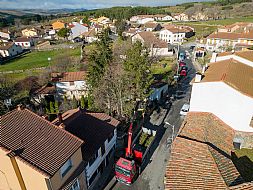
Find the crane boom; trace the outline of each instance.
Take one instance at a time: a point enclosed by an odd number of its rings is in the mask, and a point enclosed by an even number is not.
[[[128,145],[126,151],[126,157],[128,158],[132,156],[132,151],[131,147],[132,141],[132,130],[133,122],[131,122],[128,132]]]

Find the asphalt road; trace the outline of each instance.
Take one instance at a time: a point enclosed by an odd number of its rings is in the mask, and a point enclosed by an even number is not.
[[[166,166],[170,156],[170,144],[168,140],[172,138],[172,134],[175,138],[181,126],[184,118],[178,114],[184,103],[189,103],[191,91],[191,86],[189,84],[195,75],[195,70],[190,57],[187,59],[185,61],[188,67],[188,75],[179,82],[177,87],[173,94],[177,91],[181,91],[183,95],[180,99],[173,101],[172,107],[169,109],[160,108],[159,112],[155,112],[150,119],[150,123],[160,128],[158,133],[159,137],[159,142],[157,142],[157,146],[153,154],[150,159],[148,164],[144,170],[138,178],[135,183],[130,186],[127,186],[118,182],[110,189],[115,190],[155,190],[164,189],[164,179]],[[191,53],[188,46],[187,48],[181,47],[180,52],[187,50]],[[174,125],[174,133],[173,135],[173,127]]]

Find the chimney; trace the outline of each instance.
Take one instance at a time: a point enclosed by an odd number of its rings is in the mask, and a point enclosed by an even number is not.
[[[23,105],[22,104],[18,104],[20,105],[17,105],[17,110],[20,111],[23,109]]]
[[[60,124],[64,123],[63,122],[62,113],[58,113],[58,119]]]
[[[198,72],[196,72],[195,81],[196,82],[200,82],[202,79],[202,75],[203,77],[202,73]]]

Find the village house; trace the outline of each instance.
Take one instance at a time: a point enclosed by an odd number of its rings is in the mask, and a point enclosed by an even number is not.
[[[158,15],[153,15],[156,22],[157,21],[169,21],[173,20],[173,17],[169,15],[156,14]]]
[[[15,44],[20,46],[24,49],[28,49],[32,47],[33,45],[34,47],[34,39],[30,37],[19,37],[14,40]]]
[[[82,158],[82,153],[81,149],[83,142],[82,140],[63,129],[51,123],[27,109],[20,107],[0,117],[0,127],[1,131],[0,146],[0,189],[22,189],[33,190],[37,189],[44,190],[49,190],[78,189],[83,190],[87,189],[85,169],[85,164]]]
[[[47,102],[55,102],[56,98],[56,89],[55,85],[51,83],[47,83],[47,84],[38,89],[31,93],[31,100],[35,105],[39,105],[40,104],[45,100]]]
[[[190,20],[197,21],[199,21],[208,20],[208,16],[206,15],[202,12],[197,12],[193,14],[190,18]]]
[[[5,40],[10,40],[11,39],[11,35],[10,32],[6,31],[0,31],[0,38],[7,39]]]
[[[123,32],[122,35],[126,37],[131,37],[137,33],[142,31],[138,28],[131,28],[128,30]]]
[[[166,171],[164,181],[165,190],[178,189],[204,189],[208,190],[219,189],[229,190],[240,189],[253,189],[253,182],[245,182],[242,176],[233,162],[234,154],[235,149],[239,147],[236,141],[236,133],[230,126],[226,124],[218,117],[212,113],[202,112],[189,112],[186,117],[179,132],[172,145],[170,157],[166,167]],[[253,138],[253,133],[251,133],[251,138]],[[219,108],[222,106],[216,104]],[[209,102],[210,106],[213,103]],[[219,95],[216,99],[219,99]]]
[[[81,38],[83,33],[88,32],[88,27],[86,26],[84,26],[78,23],[76,23],[72,28],[71,26],[70,37],[69,35],[69,40],[74,40],[79,37],[80,38]]]
[[[14,44],[16,43],[10,42],[8,43],[4,43],[0,45],[0,54],[3,58],[15,56],[23,52],[23,48],[22,50],[21,46]]]
[[[186,38],[189,38],[193,36],[194,34],[194,29],[190,27],[186,26],[179,26],[168,24],[169,25],[164,25],[164,27],[159,33],[159,39],[164,41],[170,44],[175,44],[184,42],[185,37]]]
[[[56,91],[59,98],[64,96],[70,99],[72,99],[74,96],[76,99],[80,99],[82,95],[86,96],[87,95],[87,91],[86,76],[86,72],[84,71],[80,71],[76,72],[72,72],[56,73],[52,73],[51,75],[52,79],[51,79],[54,84],[55,82]]]
[[[211,112],[236,131],[253,132],[253,108],[253,94],[252,81],[251,79],[253,75],[253,51],[247,51],[245,52],[239,52],[234,55],[225,54],[217,58],[211,58],[215,61],[204,67],[202,73],[197,73],[193,84],[190,105],[190,111],[197,112]]]
[[[88,32],[84,32],[82,35],[85,41],[85,42],[90,43],[91,43],[98,40],[97,33],[95,28],[90,29]]]
[[[134,16],[130,18],[131,23],[132,22],[136,22],[138,24],[144,24],[148,22],[153,22],[155,20],[153,15],[136,15],[138,16]]]
[[[144,24],[144,30],[147,31],[152,31],[150,32],[155,31],[160,31],[162,28],[161,24],[152,22],[148,22]]]
[[[39,37],[43,36],[41,34],[42,31],[40,29],[34,28],[28,29],[30,28],[27,28],[21,31],[23,36],[26,37],[38,37],[41,36]]]
[[[66,28],[67,24],[66,26],[66,23],[59,21],[55,21],[57,22],[52,23],[53,30],[59,30],[63,28]]]
[[[85,167],[85,171],[87,186],[90,190],[96,183],[104,172],[105,167],[110,163],[114,156],[116,146],[117,126],[119,125],[119,121],[104,113],[99,113],[91,112],[86,110],[78,109],[74,109],[66,112],[59,116],[53,123],[58,126],[62,127],[62,128],[80,139],[84,141],[84,143],[81,149],[83,161],[86,163]]]
[[[165,42],[156,38],[152,32],[138,32],[140,33],[136,33],[132,38],[132,43],[135,43],[136,41],[140,41],[142,44],[148,48],[150,52],[150,56],[172,56],[173,54],[173,49],[168,47],[170,46]]]
[[[237,46],[245,46],[249,47],[253,46],[253,30],[249,30],[251,31],[246,31],[241,33],[215,32],[208,36],[207,38],[206,45],[206,49],[210,51],[215,51],[213,50],[220,51],[224,51],[224,48],[230,47],[233,49]]]
[[[173,16],[174,20],[179,21],[189,21],[189,16],[188,15],[184,13],[179,13],[181,14],[176,14]]]

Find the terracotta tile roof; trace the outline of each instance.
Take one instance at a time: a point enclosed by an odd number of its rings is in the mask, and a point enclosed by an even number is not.
[[[201,82],[213,82],[222,81],[233,88],[248,96],[253,97],[253,67],[247,65],[239,62],[233,59],[229,59],[227,60],[215,62],[210,64],[208,69],[205,71],[204,76]]]
[[[144,24],[144,27],[147,28],[153,28],[157,27],[158,23],[150,22],[148,22]]]
[[[33,93],[35,94],[52,94],[56,93],[56,89],[54,85],[50,83],[49,83],[45,85],[40,88]]]
[[[95,28],[92,29],[87,32],[85,32],[81,35],[84,35],[86,37],[95,37],[96,35],[96,33]]]
[[[170,24],[165,24],[164,27],[164,29],[166,29],[173,33],[183,33],[192,32],[193,30],[191,27],[187,26],[178,26]]]
[[[243,51],[235,52],[235,56],[236,55],[243,58],[253,62],[253,50],[251,51]]]
[[[253,38],[253,30],[248,30],[250,31],[238,33],[232,32],[215,32],[211,34],[206,38],[210,39],[224,39],[233,40],[244,39],[248,39],[252,40]]]
[[[0,50],[7,50],[13,46],[15,44],[12,42],[8,42],[10,43],[6,43],[0,44]]]
[[[53,176],[67,160],[67,159],[81,147],[83,141],[74,136],[66,131],[59,128],[48,121],[32,112],[27,109],[16,109],[4,115],[0,118],[1,125],[0,126],[1,135],[0,142],[0,147],[10,152],[11,151],[15,153],[18,158],[22,160],[30,166],[44,175],[49,176]]]
[[[149,45],[153,44],[153,47],[156,48],[168,48],[168,44],[165,42],[156,38],[152,32],[140,32],[138,33],[144,41],[144,44],[148,46],[151,46]]]
[[[86,76],[86,72],[84,71],[80,71],[76,72],[72,72],[58,73],[53,73],[51,74],[52,80],[52,81],[57,82],[55,81],[59,82],[63,82],[80,81],[84,81]]]
[[[114,130],[119,124],[119,121],[115,119],[104,113],[98,113],[76,109],[75,109],[67,111],[63,115],[62,113],[63,121],[66,130],[83,140],[86,143],[84,143],[82,148],[83,158],[87,162],[101,146]],[[52,122],[56,124],[57,125],[59,125],[59,120],[57,119]]]
[[[16,42],[29,42],[33,39],[32,38],[24,37],[18,37],[20,38],[16,38],[15,41]]]
[[[231,190],[252,190],[253,188],[253,183],[251,182],[252,183],[248,182],[250,183],[245,183],[235,186],[228,188]]]
[[[187,116],[186,120],[179,135],[175,140],[173,144],[170,160],[166,168],[166,174],[165,189],[181,190],[188,189],[194,190],[199,189],[211,190],[228,189],[229,186],[233,186],[244,182],[231,160],[231,155],[230,153],[233,148],[233,144],[234,130],[231,128],[214,115],[210,113],[198,113],[190,112]]]

